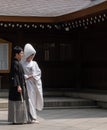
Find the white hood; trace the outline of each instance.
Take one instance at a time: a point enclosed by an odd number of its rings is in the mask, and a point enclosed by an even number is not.
[[[31,44],[27,43],[24,48],[24,57],[23,58],[25,59],[29,57],[30,55],[34,54],[35,56],[36,52],[36,51]]]

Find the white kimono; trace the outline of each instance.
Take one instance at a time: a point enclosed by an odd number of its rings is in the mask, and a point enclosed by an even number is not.
[[[38,110],[42,110],[43,108],[43,95],[42,88],[41,75],[41,71],[36,61],[29,61],[31,62],[22,61],[22,65],[24,69],[26,82],[26,85],[28,93],[29,101],[30,113],[33,118],[33,119],[37,119],[36,109]],[[31,51],[29,47],[29,57],[32,52],[32,48]],[[32,77],[34,78],[27,79],[29,76],[30,75],[34,76]],[[28,57],[28,52],[27,55]]]

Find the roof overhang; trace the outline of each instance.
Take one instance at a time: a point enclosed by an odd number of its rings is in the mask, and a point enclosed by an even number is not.
[[[91,7],[88,7],[84,9],[71,13],[65,15],[53,17],[42,17],[26,16],[0,16],[0,21],[3,22],[1,21],[6,22],[27,22],[42,23],[54,23],[66,21],[70,21],[83,17],[91,15],[107,10],[107,1],[103,2],[99,4],[95,5]]]

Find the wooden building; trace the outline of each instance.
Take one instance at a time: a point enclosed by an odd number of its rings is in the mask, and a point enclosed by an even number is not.
[[[0,8],[0,36],[1,40],[0,49],[3,55],[7,54],[5,48],[3,51],[3,43],[9,43],[10,50],[8,50],[9,54],[10,54],[9,58],[8,65],[10,64],[11,51],[11,47],[18,45],[23,47],[27,43],[31,43],[35,48],[37,52],[36,59],[42,71],[42,78],[44,91],[56,89],[55,90],[61,91],[66,90],[66,91],[75,90],[81,91],[85,89],[102,90],[107,90],[107,0],[79,0],[79,3],[75,0],[69,0],[69,2],[65,2],[64,0],[60,4],[61,0],[56,0],[52,2],[45,1],[43,5],[42,0],[37,1],[33,0],[29,1],[22,0],[20,1],[15,1],[8,3],[1,1]],[[3,60],[1,56],[0,63],[1,67],[0,72],[1,81],[0,85],[1,89],[8,89],[9,79],[8,81],[10,65],[7,72],[2,66]]]

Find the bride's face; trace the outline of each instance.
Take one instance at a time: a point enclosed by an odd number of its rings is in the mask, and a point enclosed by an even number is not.
[[[27,62],[31,62],[29,61],[33,60],[34,56],[34,54],[30,55],[26,60]]]

